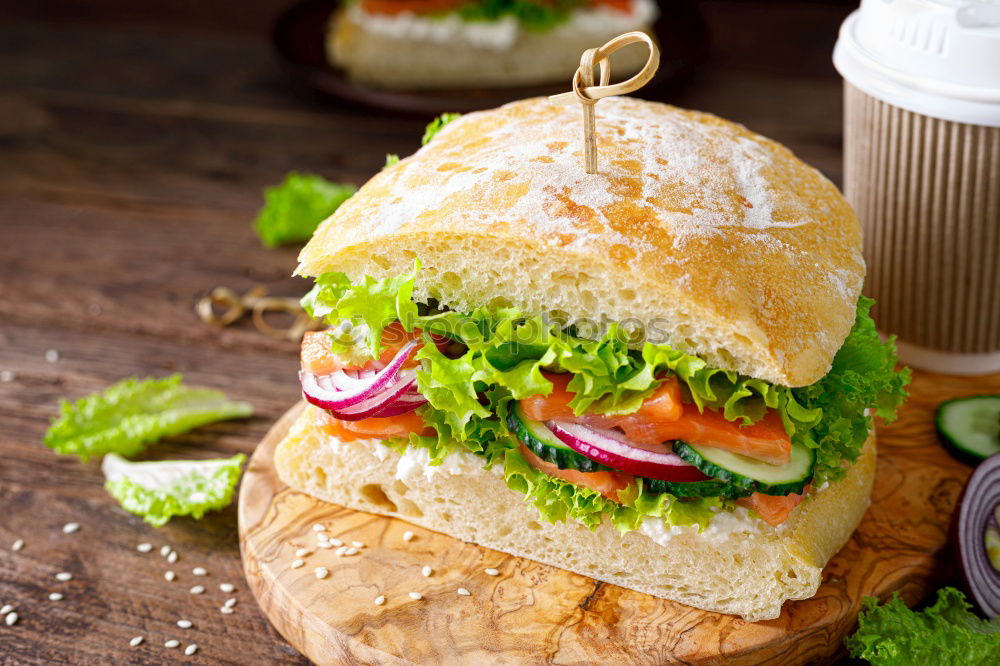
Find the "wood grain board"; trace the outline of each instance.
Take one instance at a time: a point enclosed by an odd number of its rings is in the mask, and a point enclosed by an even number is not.
[[[240,493],[239,526],[244,567],[250,586],[268,618],[291,643],[316,663],[579,663],[784,664],[823,663],[842,655],[843,637],[853,629],[863,595],[884,597],[897,588],[909,603],[916,603],[944,579],[951,564],[945,542],[953,507],[970,469],[950,458],[936,441],[932,416],[941,396],[1000,390],[1000,375],[973,379],[916,373],[910,398],[898,422],[880,430],[878,469],[871,506],[856,534],[826,567],[823,584],[813,599],[787,603],[779,619],[758,623],[695,609],[469,544],[403,522],[330,505],[285,487],[272,467],[273,451],[300,408],[291,408],[263,439],[251,461]],[[338,558],[332,550],[317,549],[301,568],[291,569],[297,547],[315,548],[315,523],[325,524],[328,536],[366,544],[358,555]],[[315,566],[327,566],[330,575],[321,581],[313,575]],[[418,536],[408,544],[401,539],[408,528]],[[429,579],[420,574],[424,564],[435,568]],[[485,567],[499,568],[499,577],[486,576]],[[458,586],[472,591],[470,598],[456,595]],[[411,590],[424,594],[420,601],[409,599]],[[372,601],[381,594],[387,599],[381,607]]]

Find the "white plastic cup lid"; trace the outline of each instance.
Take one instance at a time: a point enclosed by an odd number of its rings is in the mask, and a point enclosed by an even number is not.
[[[864,92],[895,106],[926,115],[956,122],[1000,127],[1000,0],[862,0],[860,8],[851,14],[842,25],[833,58],[835,67],[846,80]]]

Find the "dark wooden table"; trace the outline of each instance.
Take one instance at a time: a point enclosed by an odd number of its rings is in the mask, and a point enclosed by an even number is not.
[[[250,228],[264,188],[292,169],[316,171],[333,180],[362,183],[382,165],[385,152],[406,154],[416,149],[426,118],[399,117],[316,100],[289,85],[270,53],[266,26],[284,2],[217,3],[191,0],[147,3],[110,0],[0,3],[0,171],[0,370],[15,373],[0,391],[0,604],[16,604],[21,619],[13,628],[0,624],[0,663],[156,663],[184,657],[161,646],[168,637],[200,645],[194,663],[303,663],[303,659],[268,626],[242,580],[233,507],[197,521],[180,519],[157,531],[121,509],[103,490],[99,466],[57,456],[39,443],[60,397],[77,398],[122,378],[182,372],[190,383],[216,387],[257,407],[250,421],[217,424],[157,445],[156,455],[206,457],[250,452],[269,426],[298,396],[296,345],[267,338],[246,324],[219,331],[195,316],[194,302],[218,284],[243,291],[260,282],[277,295],[300,295],[307,284],[291,276],[297,249],[264,250]],[[783,142],[838,182],[841,174],[841,86],[829,61],[836,30],[851,3],[705,2],[703,6],[713,37],[713,58],[693,83],[668,101],[721,114]],[[157,552],[137,553],[137,543],[174,546],[181,559],[170,567]],[[240,600],[231,616],[217,610],[229,595]],[[74,535],[60,530],[70,520],[82,525]],[[53,579],[60,570],[75,575],[67,584]],[[224,581],[237,586],[233,596],[218,591]],[[187,590],[202,582],[209,590],[198,597]],[[209,570],[204,580],[190,574],[195,565]],[[181,617],[194,621],[191,630],[175,627]],[[163,580],[168,567],[179,573],[174,583]],[[134,649],[127,641],[138,634],[147,639]],[[9,548],[18,537],[27,545],[18,553]],[[65,593],[61,602],[47,600],[52,591]]]

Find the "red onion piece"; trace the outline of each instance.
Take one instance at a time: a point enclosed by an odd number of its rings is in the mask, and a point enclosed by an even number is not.
[[[659,452],[640,447],[630,442],[623,434],[616,431],[593,428],[582,425],[549,420],[545,425],[564,443],[575,451],[610,468],[635,475],[658,480],[677,482],[688,482],[708,480],[707,476],[672,452]]]
[[[958,559],[966,590],[970,593],[970,598],[983,614],[991,618],[1000,615],[1000,572],[993,567],[986,551],[985,534],[988,526],[995,525],[997,508],[1000,504],[1000,452],[987,458],[977,466],[961,495],[952,528],[953,543],[957,549]]]
[[[382,416],[381,412],[386,408],[397,402],[399,398],[415,387],[416,381],[416,370],[411,368],[401,371],[388,387],[382,391],[349,407],[330,411],[336,417],[343,420],[359,420],[375,416]],[[416,408],[420,405],[406,402],[409,407],[406,412]]]
[[[394,382],[403,364],[416,349],[419,341],[411,341],[404,346],[387,366],[375,374],[368,383],[350,390],[339,390],[329,375],[318,375],[302,370],[299,374],[303,392],[307,401],[321,408],[332,410],[339,410],[353,406],[381,392]]]

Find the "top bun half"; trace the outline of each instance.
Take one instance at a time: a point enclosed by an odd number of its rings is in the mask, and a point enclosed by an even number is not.
[[[323,223],[301,253],[297,274],[312,276],[340,270],[356,281],[366,274],[381,278],[411,271],[416,257],[422,262],[414,293],[416,300],[436,299],[443,305],[465,312],[479,306],[516,305],[529,314],[553,315],[561,321],[604,323],[617,320],[644,331],[648,339],[700,356],[712,365],[787,386],[811,385],[829,371],[834,355],[851,329],[864,275],[860,226],[854,213],[835,186],[781,145],[716,116],[630,98],[607,98],[596,105],[599,174],[584,172],[581,112],[578,105],[559,106],[537,97],[464,116],[448,125],[420,151],[376,175]]]

